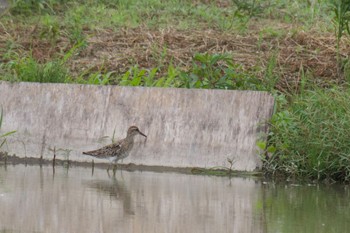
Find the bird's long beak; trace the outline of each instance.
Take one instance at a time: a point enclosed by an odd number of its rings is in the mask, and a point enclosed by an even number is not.
[[[140,131],[138,131],[140,135],[141,135],[147,138],[147,136],[143,133]]]

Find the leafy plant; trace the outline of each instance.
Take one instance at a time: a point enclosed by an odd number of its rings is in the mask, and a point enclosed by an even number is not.
[[[75,44],[69,51],[65,53],[63,57],[59,59],[55,59],[44,63],[40,63],[34,59],[31,55],[22,57],[18,54],[13,54],[7,59],[12,59],[7,63],[0,63],[0,80],[13,81],[37,82],[46,83],[58,83],[73,82],[73,80],[70,76],[68,69],[66,67],[66,63],[78,50],[84,46],[84,40],[82,42]],[[96,85],[96,75],[98,80],[99,74],[92,74],[90,78]],[[75,82],[79,82],[78,78]],[[97,83],[100,84],[106,84],[104,83]]]
[[[69,11],[66,13],[66,17],[64,23],[66,30],[63,31],[63,34],[68,38],[69,38],[71,44],[75,44],[79,43],[84,42],[84,46],[82,47],[86,47],[87,42],[86,41],[86,37],[83,31],[83,27],[88,23],[86,21],[88,17],[84,11],[84,9],[89,8],[86,6],[82,7],[78,7],[73,11]]]
[[[141,69],[140,69],[136,66],[135,66],[131,68],[125,73],[124,73],[120,79],[119,84],[123,86],[151,86],[153,83],[154,77],[157,71],[157,69],[155,68],[151,70]]]
[[[349,22],[350,24],[350,0],[331,0],[331,4],[333,11],[335,14],[334,21],[336,25],[336,31],[337,45],[336,43],[337,51],[337,55],[338,63],[340,63],[340,45],[340,41],[345,31],[346,33],[350,34]]]
[[[104,74],[99,71],[94,72],[90,74],[89,75],[89,71],[82,73],[77,79],[74,79],[70,78],[66,80],[66,82],[86,84],[95,85],[106,85],[111,84],[112,77],[115,72],[112,71]]]
[[[350,126],[350,115],[349,117],[350,105],[348,100],[350,97],[350,89],[334,88],[326,91],[316,87],[314,91],[308,90],[299,96],[295,96],[290,105],[283,110],[278,112],[272,117],[269,138],[269,145],[272,145],[276,149],[265,164],[265,168],[269,173],[280,174],[291,176],[305,177],[318,180],[328,179],[350,181],[350,147],[348,143],[350,136],[348,129]]]
[[[274,72],[277,65],[277,58],[275,54],[273,54],[269,59],[266,67],[264,81],[265,85],[264,85],[268,91],[273,92],[279,80],[280,76],[275,74],[275,72]]]
[[[251,17],[255,16],[262,13],[264,8],[265,8],[264,6],[260,4],[258,0],[250,0],[246,1],[242,0],[232,0],[232,1],[237,8],[236,15],[239,11],[239,15],[243,14],[248,16]]]
[[[176,77],[178,77],[179,73],[179,72],[171,63],[168,67],[167,73],[162,77],[158,78],[157,79],[158,73],[158,68],[154,68],[149,70],[147,69],[141,69],[136,66],[135,66],[131,68],[119,78],[117,78],[119,85],[126,86],[136,86],[159,87],[178,87],[178,85],[175,81]]]
[[[180,73],[180,78],[182,83],[180,87],[193,88],[220,89],[248,90],[259,90],[263,88],[262,83],[259,79],[252,76],[247,73],[243,72],[240,66],[236,64],[234,64],[232,59],[229,55],[223,54],[210,54],[207,53],[203,54],[196,54],[193,59],[193,65],[189,71]]]
[[[11,6],[10,11],[13,14],[18,15],[20,14],[25,15],[29,15],[33,13],[34,12],[40,12],[38,13],[45,12],[52,12],[52,6],[49,1],[41,0],[14,0]]]
[[[42,24],[40,32],[40,38],[42,39],[44,38],[48,40],[52,43],[55,43],[59,37],[60,35],[60,26],[57,20],[54,18],[50,16],[46,15],[47,16],[44,16],[42,20]]]
[[[6,77],[8,81],[21,81],[32,82],[53,83],[63,83],[67,79],[68,73],[67,69],[63,65],[59,60],[50,61],[42,64],[38,63],[32,56],[28,56],[30,57],[19,58],[7,64],[6,68],[11,75]]]

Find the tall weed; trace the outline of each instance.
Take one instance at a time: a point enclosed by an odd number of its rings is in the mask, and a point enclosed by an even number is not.
[[[36,61],[33,57],[29,56],[30,57],[19,58],[8,63],[0,67],[0,73],[5,73],[2,78],[3,80],[10,81],[40,82],[43,83],[64,83],[68,76],[68,70],[64,66],[61,61],[57,60],[51,61],[41,64]]]
[[[350,181],[350,135],[348,131],[350,124],[350,102],[348,101],[350,97],[350,90],[337,87],[328,90],[318,89],[311,91],[305,91],[299,96],[295,96],[292,102],[289,106],[278,112],[272,117],[269,141],[276,149],[272,156],[266,161],[265,166],[266,170],[270,173],[277,173],[292,176],[302,177],[319,180],[328,179]]]

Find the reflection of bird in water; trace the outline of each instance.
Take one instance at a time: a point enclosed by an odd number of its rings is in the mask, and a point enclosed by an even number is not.
[[[147,136],[140,131],[136,126],[132,126],[128,129],[126,138],[125,138],[114,143],[93,151],[83,152],[83,154],[89,155],[98,158],[108,158],[110,161],[110,163],[114,163],[116,165],[117,161],[126,158],[133,147],[134,143],[134,136],[138,135],[139,134],[147,138]],[[113,171],[115,171],[116,167],[117,166],[114,166]],[[107,171],[109,171],[109,165]]]
[[[108,194],[111,198],[122,201],[123,203],[123,209],[124,213],[131,215],[134,215],[134,211],[132,210],[131,203],[131,195],[123,181],[118,181],[114,175],[110,180],[98,180],[89,182],[88,185],[91,188],[95,189],[100,192],[103,193]]]

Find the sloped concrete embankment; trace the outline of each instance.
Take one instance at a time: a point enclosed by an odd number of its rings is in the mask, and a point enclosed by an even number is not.
[[[267,130],[265,122],[271,116],[274,100],[272,96],[265,92],[243,91],[180,89],[83,85],[60,84],[17,83],[0,82],[0,104],[4,112],[4,120],[1,132],[17,130],[15,134],[8,138],[8,142],[3,149],[20,157],[42,157],[46,159],[52,159],[53,155],[51,149],[56,148],[58,159],[65,159],[68,155],[70,160],[79,161],[91,161],[93,158],[80,154],[84,151],[95,149],[110,143],[114,133],[115,139],[125,138],[128,127],[132,125],[138,126],[142,132],[148,135],[147,141],[142,137],[136,137],[136,142],[133,150],[128,158],[124,159],[123,163],[133,163],[141,165],[177,167],[199,167],[208,168],[218,166],[228,166],[227,158],[234,159],[233,169],[243,171],[251,171],[262,165],[258,155],[256,144],[258,137]]]

